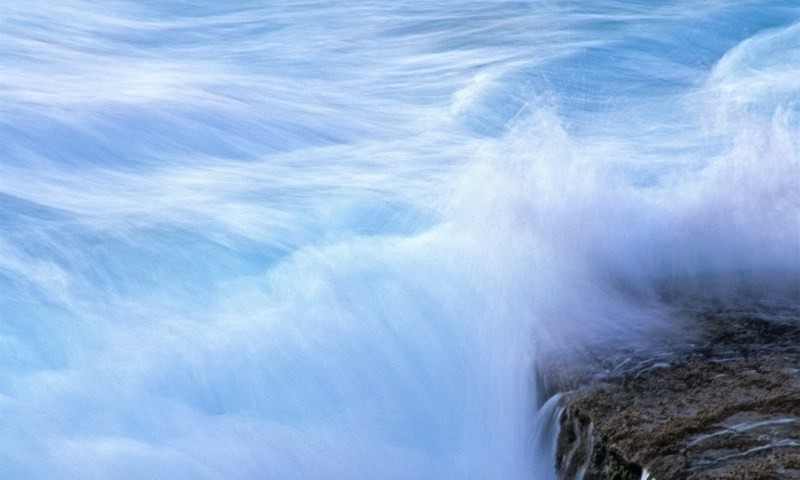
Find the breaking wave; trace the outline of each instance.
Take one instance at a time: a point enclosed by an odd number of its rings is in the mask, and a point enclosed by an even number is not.
[[[652,344],[678,327],[662,303],[669,292],[797,291],[800,268],[800,9],[785,2],[511,2],[162,2],[10,1],[0,5],[0,418],[0,470],[6,478],[333,479],[374,478],[552,478],[555,402],[536,380],[542,357],[578,358],[593,345]]]

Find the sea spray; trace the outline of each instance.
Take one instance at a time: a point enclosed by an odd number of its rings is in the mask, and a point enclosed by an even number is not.
[[[556,397],[539,382],[544,357],[578,362],[597,347],[656,345],[681,327],[661,305],[666,295],[793,289],[800,269],[800,198],[796,72],[799,9],[770,2],[646,5],[619,2],[377,3],[184,4],[173,2],[7,2],[0,5],[0,152],[0,419],[0,472],[10,478],[537,478],[553,478]]]

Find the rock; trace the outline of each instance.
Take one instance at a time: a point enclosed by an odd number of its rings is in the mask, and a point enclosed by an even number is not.
[[[700,343],[675,347],[672,352],[652,358],[628,358],[598,381],[563,395],[557,451],[557,468],[562,478],[607,479],[625,480],[642,478],[644,471],[657,480],[684,479],[800,479],[800,311],[796,307],[779,309],[760,306],[732,309],[704,307],[691,309],[688,314],[699,320],[704,332]]]

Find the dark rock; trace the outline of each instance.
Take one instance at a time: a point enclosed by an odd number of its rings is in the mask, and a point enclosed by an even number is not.
[[[800,479],[800,311],[796,308],[777,309],[760,306],[723,310],[704,307],[691,308],[686,314],[698,319],[704,333],[699,343],[674,347],[671,353],[653,357],[628,358],[591,385],[580,388],[564,396],[557,450],[557,467],[563,479],[640,479],[644,469],[655,479]]]

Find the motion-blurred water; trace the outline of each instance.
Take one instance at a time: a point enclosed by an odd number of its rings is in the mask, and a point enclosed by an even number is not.
[[[0,477],[11,479],[550,479],[553,474],[553,406],[535,386],[537,360],[548,354],[565,359],[593,344],[659,342],[654,329],[670,329],[670,317],[658,302],[664,289],[769,288],[770,272],[800,273],[800,4],[792,1],[339,1],[235,2],[3,0],[0,11]]]

